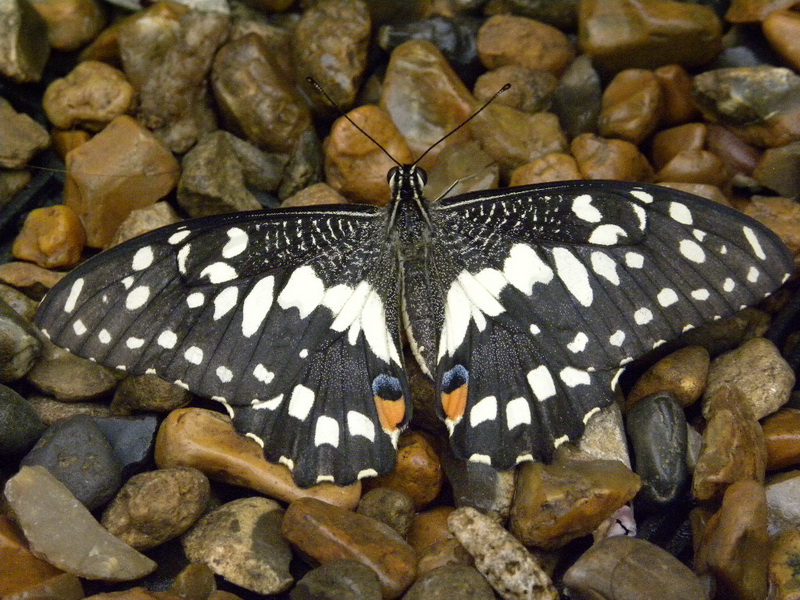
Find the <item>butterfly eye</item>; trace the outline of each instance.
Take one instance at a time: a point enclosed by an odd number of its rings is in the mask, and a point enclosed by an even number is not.
[[[393,167],[388,171],[387,176],[387,182],[391,185],[393,181],[396,177],[399,170],[399,167]]]

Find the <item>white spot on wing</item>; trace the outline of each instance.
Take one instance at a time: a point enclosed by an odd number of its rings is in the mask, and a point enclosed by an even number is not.
[[[251,408],[258,410],[268,410],[273,411],[277,409],[283,401],[284,396],[285,395],[281,394],[269,400],[259,400],[255,399],[251,401]]]
[[[525,244],[516,244],[509,250],[509,255],[504,262],[503,272],[509,283],[527,295],[531,295],[534,283],[549,283],[552,279],[553,273],[549,266],[545,263],[531,247]]]
[[[642,307],[635,311],[634,316],[635,322],[639,325],[644,325],[652,321],[653,317],[652,311],[645,307]]]
[[[140,348],[144,345],[145,341],[144,339],[140,338],[133,337],[129,337],[126,341],[126,346],[130,349],[136,349]]]
[[[125,305],[128,310],[135,310],[140,308],[146,304],[150,295],[150,287],[142,285],[135,288],[127,295]]]
[[[306,318],[312,311],[318,307],[323,298],[325,290],[323,282],[316,274],[312,267],[305,265],[293,271],[289,279],[278,296],[277,301],[282,308],[287,309],[294,307],[298,309],[301,318]]]
[[[622,330],[616,330],[609,338],[609,343],[614,346],[619,347],[623,344],[626,336]]]
[[[592,197],[587,194],[582,194],[574,198],[572,204],[572,212],[579,218],[584,221],[591,223],[599,223],[602,219],[602,215],[598,209],[591,205]]]
[[[348,430],[351,436],[362,436],[373,442],[375,439],[375,425],[367,416],[362,413],[355,411],[348,411],[347,416],[347,424]]]
[[[232,371],[228,368],[224,366],[219,366],[216,370],[216,375],[223,383],[227,383],[231,381],[233,377]]]
[[[587,371],[574,368],[575,367],[565,367],[560,371],[559,376],[566,385],[571,388],[581,385],[589,385],[591,382],[591,376]]]
[[[633,252],[627,252],[625,256],[625,262],[627,267],[632,268],[640,269],[643,267],[644,259],[643,255]]]
[[[756,267],[752,267],[748,270],[747,279],[750,283],[756,283],[760,275],[759,271]]]
[[[111,339],[112,339],[110,333],[105,329],[101,329],[99,333],[98,332],[98,337],[99,341],[103,344],[107,344],[110,343]]]
[[[678,302],[679,298],[674,290],[670,288],[664,288],[657,294],[657,299],[659,303],[662,307],[667,307]]]
[[[527,376],[527,380],[532,391],[535,396],[539,401],[543,401],[551,397],[555,396],[556,392],[555,384],[551,374],[545,365],[542,365],[530,371]]]
[[[233,227],[226,231],[229,239],[222,249],[222,256],[227,259],[232,258],[242,253],[247,247],[249,239],[247,233],[238,227]]]
[[[482,464],[491,465],[491,457],[488,455],[475,453],[468,457],[468,461]]]
[[[84,284],[84,278],[77,278],[71,287],[69,294],[66,301],[64,305],[64,312],[70,313],[74,310],[77,301],[83,288]]]
[[[270,371],[265,368],[263,364],[259,363],[255,367],[253,371],[253,376],[259,381],[264,384],[268,384],[274,379],[275,373]]]
[[[252,288],[244,298],[242,312],[242,334],[246,337],[250,337],[259,330],[272,305],[274,294],[274,276],[268,276],[259,280]]]
[[[204,354],[202,349],[196,346],[192,346],[184,352],[184,359],[193,364],[198,365],[202,363],[203,358]]]
[[[78,319],[73,324],[73,329],[76,335],[80,336],[86,333],[87,329],[85,325],[82,320]]]
[[[168,238],[168,243],[175,245],[181,242],[190,235],[190,231],[184,230],[185,231],[180,231],[173,234]]]
[[[710,296],[709,291],[705,288],[699,288],[692,291],[690,295],[696,300],[703,301],[707,300]]]
[[[693,225],[693,218],[690,210],[683,204],[676,202],[671,202],[669,206],[669,213],[671,218],[677,222],[686,225]]]
[[[592,305],[593,298],[593,294],[589,279],[588,272],[582,263],[572,252],[565,248],[557,247],[552,250],[553,257],[555,261],[557,274],[568,290],[580,304],[587,307]]]
[[[591,261],[592,267],[595,273],[603,277],[616,286],[620,284],[619,276],[616,269],[617,265],[616,261],[603,252],[596,251],[591,254]]]
[[[509,430],[520,425],[531,424],[531,414],[529,402],[525,397],[518,397],[508,402],[506,406],[506,416],[507,426]]]
[[[617,244],[620,237],[628,236],[623,228],[614,224],[604,224],[595,228],[587,241],[592,244],[604,245],[608,246]]]
[[[186,300],[187,305],[191,308],[197,308],[203,305],[205,301],[205,298],[203,294],[199,292],[194,292],[187,297]]]
[[[218,320],[224,316],[237,305],[239,289],[235,286],[229,286],[221,291],[214,299],[214,308],[213,319]]]
[[[294,387],[290,398],[288,410],[289,415],[302,421],[306,419],[314,403],[315,395],[313,391],[302,384],[299,384]]]
[[[200,273],[200,277],[207,277],[210,283],[216,284],[226,282],[239,277],[235,269],[226,263],[222,262],[216,262],[205,267]]]
[[[581,352],[585,349],[589,339],[587,335],[583,332],[578,332],[572,342],[568,343],[567,347],[571,352],[576,353]]]
[[[476,403],[470,411],[470,425],[474,427],[485,421],[495,421],[497,417],[497,400],[495,396],[487,396]]]
[[[157,344],[162,347],[168,349],[173,349],[177,342],[177,335],[173,331],[169,330],[164,330],[157,339]]]
[[[653,198],[652,195],[642,190],[631,190],[630,194],[644,203],[649,204],[653,202]]]
[[[744,226],[743,231],[744,235],[754,252],[757,257],[762,260],[766,260],[766,256],[760,243],[754,231],[748,226]]]
[[[694,241],[689,239],[684,239],[679,244],[680,253],[686,258],[691,261],[699,264],[705,262],[705,253],[701,246]]]
[[[339,425],[336,419],[323,415],[316,420],[314,443],[318,447],[324,444],[328,444],[334,447],[338,447],[339,443]]]
[[[729,278],[726,278],[723,283],[723,289],[725,292],[729,292],[733,291],[735,287],[735,283],[733,279]]]
[[[153,250],[151,246],[146,246],[139,249],[134,255],[132,265],[133,270],[138,271],[144,270],[151,266],[154,258]]]

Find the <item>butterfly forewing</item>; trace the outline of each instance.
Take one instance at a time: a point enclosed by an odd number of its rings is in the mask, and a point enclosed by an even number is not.
[[[441,297],[440,327],[414,331],[412,318],[412,340],[429,350],[422,353],[436,378],[443,418],[450,428],[453,446],[461,456],[505,468],[526,459],[550,456],[555,446],[580,436],[590,415],[613,400],[612,389],[623,365],[691,328],[758,301],[781,284],[793,268],[792,256],[775,235],[759,224],[730,209],[667,188],[606,181],[560,183],[459,196],[432,208],[434,233],[429,263],[424,267]]]
[[[367,207],[305,211],[261,212],[203,219],[165,228],[103,253],[75,270],[44,301],[36,321],[54,342],[78,354],[133,373],[153,373],[227,406],[239,428],[263,444],[268,459],[289,465],[302,486],[328,480],[345,483],[392,468],[397,433],[406,420],[407,387],[401,360],[398,320],[399,292],[396,251],[385,242],[385,212]]]

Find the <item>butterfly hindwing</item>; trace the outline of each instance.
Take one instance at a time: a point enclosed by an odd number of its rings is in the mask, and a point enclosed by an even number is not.
[[[102,363],[136,373],[152,373],[225,404],[241,430],[260,440],[268,458],[291,466],[301,486],[334,479],[341,484],[391,468],[397,433],[407,420],[407,387],[401,359],[398,319],[397,257],[385,241],[385,213],[370,207],[339,208],[252,213],[200,219],[164,228],[105,252],[74,270],[42,303],[36,321],[56,344]]]
[[[772,232],[736,211],[666,188],[617,182],[586,181],[558,183],[458,196],[431,208],[435,236],[426,269],[439,294],[430,312],[442,315],[435,335],[412,329],[414,342],[437,350],[426,354],[429,369],[436,374],[442,414],[451,431],[451,440],[458,454],[505,469],[527,458],[548,458],[557,444],[578,438],[591,414],[614,399],[612,389],[623,365],[688,329],[758,301],[783,283],[793,267],[791,255]]]

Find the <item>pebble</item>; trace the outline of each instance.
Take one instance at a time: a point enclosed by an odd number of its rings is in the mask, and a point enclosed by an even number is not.
[[[407,430],[401,434],[398,443],[396,463],[394,469],[387,474],[366,480],[365,484],[370,488],[379,487],[385,487],[397,490],[407,495],[412,501],[416,510],[420,510],[434,500],[440,493],[443,481],[443,472],[440,460],[428,436],[417,431]]]
[[[501,521],[505,521],[510,513],[511,505],[515,492],[515,469],[499,471],[489,465],[458,459],[448,450],[444,454],[444,467],[447,479],[452,489],[453,499],[456,507],[470,506],[494,517]]]
[[[59,351],[53,357],[47,356],[38,361],[26,374],[27,381],[43,393],[64,402],[92,401],[103,397],[112,393],[118,383],[112,371],[96,363],[80,358],[65,351]]]
[[[520,65],[549,72],[556,76],[560,75],[575,57],[575,50],[566,35],[554,27],[528,18],[511,15],[495,15],[486,20],[478,31],[477,44],[478,54],[483,65],[488,69],[493,69],[508,65]]]
[[[761,157],[761,151],[745,141],[728,128],[719,125],[709,124],[706,144],[708,149],[725,162],[727,170],[731,173],[750,176]]]
[[[682,336],[682,340],[689,345],[701,345],[707,349],[710,355],[714,356],[736,348],[744,342],[755,337],[765,336],[770,324],[770,316],[763,311],[753,307],[749,307],[735,313],[729,317],[707,323],[687,332]]]
[[[45,293],[64,277],[65,273],[51,271],[30,263],[15,261],[0,265],[0,281],[21,291],[30,297],[39,300],[43,297]]]
[[[140,578],[154,570],[157,564],[131,548],[103,528],[69,490],[44,468],[23,466],[5,485],[5,496],[33,552],[42,557],[54,566],[84,578],[114,581],[126,581]]]
[[[553,111],[558,115],[561,125],[570,138],[574,138],[583,133],[595,133],[602,104],[602,94],[600,76],[594,68],[591,59],[586,55],[580,55],[568,66],[558,83],[553,99]]]
[[[800,233],[794,225],[800,217],[800,206],[793,200],[789,198],[756,196],[743,209],[744,214],[755,218],[767,226],[778,235],[796,256],[800,252]]]
[[[155,375],[132,375],[124,379],[117,388],[111,403],[111,409],[116,414],[130,414],[138,411],[167,412],[187,405],[193,398],[192,394],[184,389]]]
[[[472,140],[461,144],[455,144],[446,148],[439,154],[436,165],[428,174],[428,179],[424,191],[426,197],[432,199],[439,199],[445,192],[448,197],[470,192],[496,188],[499,183],[499,167],[487,153],[483,151],[480,145],[477,141]]]
[[[380,581],[372,569],[354,560],[343,559],[328,562],[310,571],[296,583],[289,596],[291,600],[381,600],[382,596]]]
[[[172,206],[164,200],[143,208],[132,210],[118,228],[108,246],[112,247],[135,237],[164,226],[180,222],[181,218]]]
[[[653,170],[647,160],[636,146],[624,140],[602,138],[590,133],[583,133],[574,138],[571,143],[571,151],[584,178],[593,179],[607,179],[648,182],[652,180],[654,176]]]
[[[491,587],[480,573],[473,567],[462,565],[446,565],[433,570],[418,578],[408,591],[403,595],[403,600],[450,600],[456,598],[460,600],[494,600],[495,596]]]
[[[87,131],[80,129],[72,129],[68,130],[53,130],[50,135],[53,148],[63,161],[68,152],[86,142],[91,138],[91,134]]]
[[[695,499],[702,501],[720,499],[728,486],[737,481],[752,480],[763,482],[766,462],[766,450],[763,431],[744,403],[741,393],[734,387],[720,387],[712,394],[706,395],[707,423],[703,433],[701,450],[693,474],[692,492]]]
[[[664,110],[662,114],[662,123],[667,126],[685,123],[699,116],[699,112],[692,97],[692,77],[682,66],[673,64],[660,67],[655,69],[654,73],[660,85],[664,100]]]
[[[0,384],[0,457],[7,460],[21,457],[31,449],[45,431],[46,425],[41,421],[33,407],[27,400],[10,388]]]
[[[739,481],[731,485],[725,492],[721,507],[708,521],[695,557],[696,570],[703,572],[707,569],[713,573],[716,583],[716,598],[735,598],[739,600],[762,600],[767,597],[767,570],[770,546],[767,531],[767,503],[763,485],[754,481]]]
[[[41,353],[41,344],[32,325],[26,321],[16,312],[4,302],[0,300],[0,382],[10,382],[18,380],[31,371]]]
[[[794,372],[771,341],[758,337],[747,341],[738,348],[714,359],[709,370],[707,387],[704,393],[703,414],[707,417],[709,412],[707,399],[723,386],[735,386],[741,392],[743,400],[757,421],[775,412],[788,402],[795,380]]]
[[[764,420],[762,425],[767,451],[767,471],[773,471],[800,464],[800,409],[792,408],[784,408]]]
[[[571,155],[560,152],[554,152],[534,160],[515,169],[511,174],[508,186],[517,186],[558,181],[566,181],[582,178],[577,163]]]
[[[795,70],[800,70],[800,47],[797,42],[800,35],[800,15],[791,10],[784,9],[782,10],[774,10],[765,16],[762,22],[762,28],[764,35],[772,48],[785,62]]]
[[[68,173],[64,204],[70,207],[79,215],[86,231],[87,245],[97,248],[107,247],[117,229],[132,210],[151,205],[168,193],[178,183],[179,165],[167,148],[151,133],[126,114],[116,118],[90,140],[68,153],[67,158],[67,169]]]
[[[456,539],[447,539],[429,546],[423,553],[417,555],[420,557],[417,565],[417,573],[419,577],[428,572],[447,565],[453,565],[474,566],[474,559]]]
[[[63,572],[33,554],[28,547],[27,543],[16,524],[10,516],[0,514],[0,594],[4,599],[15,594],[26,591],[52,579]]]
[[[15,288],[4,284],[0,284],[0,300],[6,304],[27,322],[32,322],[38,307],[38,303]]]
[[[800,490],[800,471],[795,470],[775,476],[766,484],[766,491],[768,514],[768,528],[770,536],[779,535],[787,531],[800,529],[800,506],[797,501]]]
[[[447,527],[448,516],[456,509],[451,506],[439,506],[416,513],[406,536],[408,542],[418,555],[422,555],[428,548],[452,538]]]
[[[691,405],[699,399],[705,389],[710,363],[710,354],[704,347],[695,345],[682,348],[661,359],[648,369],[636,382],[627,395],[625,406],[627,411],[633,408],[641,399],[662,392],[668,392],[678,400],[681,406],[686,407]]]
[[[349,203],[347,199],[325,183],[318,183],[309,186],[286,198],[281,204],[282,208],[336,204],[344,204]]]
[[[55,423],[46,430],[32,449],[22,460],[22,466],[40,466],[45,468],[91,511],[108,502],[121,486],[122,467],[115,454],[113,448],[100,429],[90,417],[79,415]]]
[[[13,0],[5,2],[0,5],[0,62],[0,73],[19,83],[34,82],[40,81],[46,64],[50,55],[50,44],[40,43],[47,35],[48,25],[27,0]]]
[[[182,154],[189,150],[205,134],[217,130],[217,118],[212,108],[207,79],[215,53],[228,36],[230,27],[229,17],[216,11],[192,10],[179,21],[180,31],[175,42],[164,52],[164,56],[146,73],[140,87],[140,97],[137,115],[138,121],[149,129],[173,152]]]
[[[0,170],[0,197],[4,198],[6,202],[12,198],[28,185],[32,179],[31,173],[26,170]],[[5,202],[0,202],[1,205]]]
[[[631,463],[625,432],[625,428],[621,411],[617,403],[613,403],[593,415],[586,425],[584,432],[578,441],[578,448],[586,457],[604,460],[617,460],[630,469]],[[583,458],[579,454],[576,458]]]
[[[762,21],[773,11],[777,9],[784,8],[792,3],[785,0],[732,0],[728,9],[725,15],[726,20],[732,23],[757,23]]]
[[[400,491],[384,487],[379,487],[370,490],[361,497],[356,512],[372,518],[389,526],[404,538],[407,536],[415,516],[415,510],[414,503],[410,496]]]
[[[796,566],[800,560],[800,530],[794,529],[787,531],[772,539],[771,550],[769,560],[768,575],[771,600],[791,600],[796,599],[800,590],[800,574],[797,570]]]
[[[12,252],[15,258],[31,261],[46,269],[73,267],[80,261],[85,241],[85,233],[79,218],[71,208],[62,205],[33,209],[27,216],[21,231],[14,241]]]
[[[777,148],[769,148],[762,155],[752,174],[758,183],[782,196],[793,198],[800,195],[800,182],[796,176],[795,170],[800,158],[800,142],[794,142]]]
[[[644,69],[627,69],[615,75],[602,94],[602,106],[598,122],[598,132],[605,137],[623,139],[638,145],[654,132],[663,117],[664,109],[664,98],[659,80],[652,71]]]
[[[704,65],[716,56],[722,48],[722,25],[713,10],[706,6],[687,3],[677,3],[667,0],[654,0],[646,2],[631,0],[609,3],[602,0],[584,0],[580,5],[578,27],[579,44],[582,51],[591,57],[594,64],[602,71],[615,72],[628,68],[654,68],[671,64],[678,64],[688,68]]]
[[[94,417],[99,417],[110,416],[111,412],[107,404],[95,403],[71,402],[62,402],[45,396],[33,395],[27,399],[43,423],[50,425],[57,421],[78,415],[84,415]]]
[[[18,169],[26,166],[33,157],[50,145],[50,140],[47,130],[26,114],[16,112],[9,102],[0,97],[0,166],[4,169]]]
[[[136,92],[123,73],[110,65],[97,61],[80,62],[67,76],[55,80],[46,88],[42,103],[48,119],[55,127],[62,129],[83,128],[92,131],[99,131],[118,116],[133,113],[137,100]]]
[[[659,182],[657,185],[674,189],[699,196],[725,206],[732,207],[724,193],[716,186],[704,184],[677,182]]]
[[[478,571],[504,600],[557,600],[559,596],[550,578],[534,556],[512,535],[493,520],[470,507],[464,507],[453,511],[448,520],[448,526],[451,532],[473,557]]]
[[[680,152],[666,165],[656,173],[656,181],[663,181],[693,183],[701,183],[706,182],[721,188],[725,188],[731,179],[723,161],[711,152],[704,150],[686,150]]]
[[[339,109],[346,110],[354,103],[367,63],[367,56],[371,33],[370,15],[366,3],[360,0],[326,0],[309,7],[304,11],[293,31],[292,49],[295,68],[295,80],[302,83],[316,113],[325,115],[335,113],[329,103],[309,85],[305,84],[306,78],[311,76],[325,90]]]
[[[622,463],[614,460],[585,460],[563,459],[548,465],[537,462],[524,463],[518,470],[516,491],[510,514],[509,531],[525,545],[548,549],[560,548],[572,540],[592,533],[601,523],[622,506],[634,498],[641,485],[640,478]]]
[[[534,113],[549,110],[551,106],[553,95],[558,84],[558,79],[548,71],[521,65],[512,64],[498,67],[479,76],[473,89],[473,93],[476,99],[481,102],[486,102],[507,83],[511,83],[511,88],[496,98],[496,102],[527,113]]]
[[[156,433],[158,426],[158,420],[156,416],[151,414],[143,414],[135,416],[97,416],[92,419],[112,446],[115,455],[121,466],[123,479],[143,469],[152,459]]]
[[[155,547],[182,534],[198,520],[208,507],[210,494],[208,478],[196,469],[178,467],[147,472],[132,476],[120,490],[102,514],[101,524],[114,535],[137,550],[144,551]]]
[[[74,51],[95,38],[106,25],[106,14],[100,3],[95,0],[37,0],[33,4],[35,9],[46,22],[48,26],[48,40],[53,49],[66,52]]]
[[[634,459],[634,472],[641,478],[642,486],[635,499],[636,509],[645,512],[652,512],[667,507],[682,497],[689,480],[689,474],[685,459],[688,441],[687,422],[680,402],[670,392],[662,392],[644,398],[632,409],[628,412],[626,427],[631,443]]]
[[[236,432],[229,418],[214,411],[197,408],[182,408],[172,411],[162,422],[156,439],[155,460],[159,468],[178,467],[194,467],[214,480],[245,487],[285,502],[290,502],[301,497],[314,497],[343,508],[354,508],[360,499],[361,483],[341,487],[325,482],[306,488],[300,488],[295,484],[289,471],[285,466],[266,461],[261,448],[255,441]]]
[[[248,141],[267,151],[290,152],[302,133],[311,126],[311,114],[306,104],[299,98],[289,77],[271,57],[269,48],[257,34],[252,33],[229,42],[221,47],[214,60],[211,79],[214,95],[228,129],[243,132]],[[272,117],[276,114],[281,114],[280,120]]]
[[[351,559],[371,568],[377,575],[381,585],[383,597],[390,600],[400,597],[415,579],[417,558],[413,549],[390,527],[378,521],[313,498],[301,498],[291,503],[286,511],[282,527],[283,536],[301,553],[322,564],[341,559]]]
[[[294,582],[289,570],[291,550],[281,536],[281,521],[285,512],[276,501],[260,497],[246,497],[223,504],[206,515],[182,538],[183,547],[189,561],[206,563],[216,574],[231,582],[248,590],[262,594],[275,594],[286,590]]]
[[[564,582],[570,592],[578,597],[596,598],[606,600],[638,600],[642,598],[658,598],[662,600],[706,600],[708,596],[704,587],[696,575],[686,566],[665,550],[647,541],[627,536],[615,536],[600,541],[583,553],[564,575]]]
[[[709,127],[703,122],[692,122],[661,130],[653,136],[651,156],[653,165],[658,169],[665,167],[676,155],[685,150],[701,150],[705,148]]]
[[[278,189],[278,196],[284,201],[293,195],[301,192],[310,187],[323,182],[323,159],[321,142],[313,128],[302,133],[294,147],[284,168]]]
[[[332,126],[330,134],[323,144],[324,166],[326,182],[336,192],[354,201],[386,206],[391,199],[391,193],[386,181],[386,174],[395,164],[374,143],[357,130],[345,118],[338,118]],[[348,116],[375,139],[397,160],[402,163],[412,162],[413,158],[408,145],[388,114],[380,108],[369,105],[365,105],[351,111]]]
[[[201,562],[197,563],[190,563],[177,574],[167,590],[185,600],[211,600],[217,590],[216,579],[213,571],[204,563]]]

